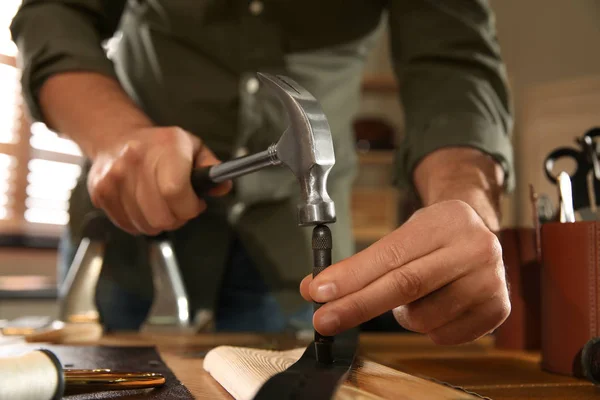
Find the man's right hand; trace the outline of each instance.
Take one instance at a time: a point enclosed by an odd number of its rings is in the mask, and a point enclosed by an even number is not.
[[[216,164],[220,162],[200,139],[182,129],[175,127],[145,127],[128,133],[125,140],[96,153],[88,177],[87,183],[92,202],[97,207],[103,209],[114,224],[131,234],[155,235],[161,232],[176,229],[198,215],[206,209],[206,203],[195,194],[190,179],[192,169]],[[226,182],[212,189],[208,194],[216,196],[224,195],[230,191],[232,182]]]

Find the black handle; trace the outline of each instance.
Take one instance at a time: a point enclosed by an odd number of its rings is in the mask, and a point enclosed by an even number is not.
[[[191,183],[193,188],[195,192],[198,197],[205,197],[208,193],[209,190],[215,187],[219,184],[211,180],[210,175],[210,171],[211,167],[202,167],[204,168],[193,169],[191,175]],[[166,232],[163,232],[155,236],[146,236],[149,240],[154,241],[161,241],[170,240]]]
[[[557,177],[553,173],[553,167],[556,161],[562,158],[570,158],[574,160],[576,164],[576,168],[575,172],[571,176],[571,178],[578,174],[579,170],[586,165],[585,158],[585,154],[582,153],[574,149],[570,148],[562,147],[564,148],[559,148],[550,153],[546,158],[544,162],[544,167],[546,175],[549,181],[556,184],[557,182]],[[588,172],[586,170],[585,174]]]
[[[82,236],[94,240],[105,241],[111,228],[115,227],[101,210],[96,210],[85,216],[82,228]],[[212,181],[209,175],[211,167],[204,167],[193,170],[191,176],[191,183],[196,194],[200,197],[206,196],[209,190],[220,184]],[[155,241],[168,240],[168,236],[164,232],[155,236],[145,236],[149,239]]]
[[[214,182],[210,177],[210,173],[211,167],[202,167],[204,168],[193,169],[191,176],[191,180],[192,186],[194,190],[198,197],[202,197],[206,196],[209,190],[219,185],[219,183]]]
[[[591,129],[584,134],[584,136],[587,136],[593,139],[594,138],[598,136],[600,136],[600,127],[596,127]]]

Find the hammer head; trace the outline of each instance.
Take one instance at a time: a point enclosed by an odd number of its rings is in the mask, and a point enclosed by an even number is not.
[[[301,187],[302,201],[298,206],[298,217],[299,225],[304,226],[335,222],[336,218],[334,204],[327,192],[327,178],[335,163],[334,148],[330,128],[325,115],[316,98],[294,81],[287,77],[258,73],[259,78],[282,102],[289,117],[290,125],[282,135],[276,146],[277,158],[295,174]]]

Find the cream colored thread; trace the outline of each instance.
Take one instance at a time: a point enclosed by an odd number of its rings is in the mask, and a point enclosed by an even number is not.
[[[16,357],[12,357],[0,358],[0,400],[51,400],[55,393],[59,381],[56,367],[49,357],[41,352],[37,351],[32,352]]]

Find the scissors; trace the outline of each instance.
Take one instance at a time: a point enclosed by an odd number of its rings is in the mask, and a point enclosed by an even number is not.
[[[553,171],[554,166],[557,161],[561,159],[572,159],[575,163],[576,169],[570,176],[572,184],[573,198],[573,205],[575,210],[583,208],[595,207],[597,204],[591,204],[592,192],[595,199],[600,199],[600,185],[593,184],[594,179],[600,181],[600,163],[598,155],[596,151],[595,137],[600,136],[600,127],[596,127],[588,131],[581,137],[574,139],[581,149],[576,149],[572,147],[560,147],[551,152],[546,158],[544,164],[546,176],[553,184],[558,184],[558,174]],[[592,183],[593,189],[588,186],[588,176],[591,172],[593,175]]]

